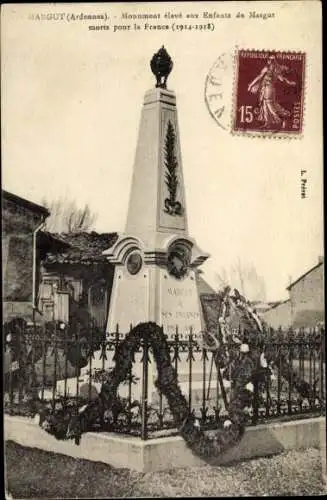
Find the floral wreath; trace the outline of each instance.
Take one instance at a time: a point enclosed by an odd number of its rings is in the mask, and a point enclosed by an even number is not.
[[[238,292],[227,287],[221,295],[221,308],[219,314],[219,323],[218,336],[209,333],[214,345],[202,345],[214,352],[217,365],[222,372],[229,364],[231,368],[231,389],[228,407],[228,418],[224,421],[223,426],[207,434],[202,430],[196,417],[190,412],[188,404],[179,386],[177,373],[171,362],[168,342],[162,328],[153,322],[141,323],[132,329],[117,347],[115,355],[115,367],[110,371],[102,385],[100,393],[96,399],[78,408],[63,404],[59,410],[43,408],[37,416],[40,426],[58,439],[74,439],[78,445],[82,434],[92,429],[92,425],[117,403],[117,393],[119,385],[125,381],[130,374],[135,353],[143,340],[151,348],[156,363],[158,376],[155,384],[157,388],[166,398],[176,426],[187,445],[196,455],[206,459],[217,457],[240,441],[244,433],[247,416],[245,408],[251,406],[255,384],[264,381],[270,369],[270,364],[275,361],[276,357],[265,340],[260,319]],[[302,397],[308,397],[312,390],[308,383],[300,379],[295,372],[291,373],[286,358],[282,361],[285,366],[282,376],[292,379],[293,384]],[[237,309],[241,314],[242,322],[245,327],[242,339],[232,334],[228,326],[228,318],[231,308]],[[233,352],[227,350],[227,340],[232,336]]]

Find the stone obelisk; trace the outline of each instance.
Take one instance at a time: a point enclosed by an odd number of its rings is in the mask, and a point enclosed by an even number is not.
[[[110,303],[107,327],[107,333],[115,332],[117,324],[121,333],[127,333],[131,327],[141,322],[153,321],[163,326],[166,334],[171,337],[178,331],[184,339],[192,329],[194,335],[200,334],[203,327],[202,313],[197,288],[196,269],[208,257],[188,234],[187,213],[175,93],[167,88],[167,79],[174,63],[163,46],[153,57],[150,63],[151,69],[156,78],[156,86],[145,93],[139,131],[125,233],[120,234],[116,244],[104,253],[115,266],[114,280]]]

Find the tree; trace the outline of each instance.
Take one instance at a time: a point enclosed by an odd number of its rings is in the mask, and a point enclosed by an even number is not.
[[[49,202],[48,200],[43,200],[43,205],[49,210],[50,215],[46,221],[46,228],[48,231],[62,233],[66,232],[76,233],[84,231],[89,231],[92,227],[97,218],[96,214],[92,212],[88,204],[86,204],[82,207],[78,207],[75,200],[70,200],[66,198],[60,197]]]
[[[252,263],[242,262],[239,257],[229,269],[222,268],[219,273],[216,273],[216,279],[220,289],[228,285],[239,290],[241,294],[251,301],[266,301],[266,295],[265,282],[263,277],[259,275],[255,267]]]

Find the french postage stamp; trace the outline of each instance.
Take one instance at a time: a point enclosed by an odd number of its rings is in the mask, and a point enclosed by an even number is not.
[[[260,135],[295,136],[301,135],[303,127],[304,87],[305,71],[305,54],[300,52],[252,50],[238,50],[236,54],[235,81],[232,120],[232,132],[236,133]]]

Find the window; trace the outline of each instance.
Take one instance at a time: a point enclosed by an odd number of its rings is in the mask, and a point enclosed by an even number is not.
[[[102,305],[105,299],[106,289],[103,285],[93,285],[90,289],[90,300],[91,306],[97,306]]]

